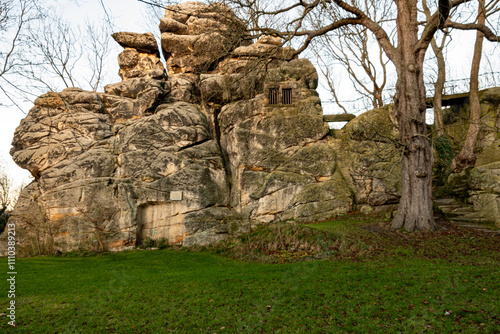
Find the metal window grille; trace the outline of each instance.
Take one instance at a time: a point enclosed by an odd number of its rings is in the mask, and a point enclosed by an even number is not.
[[[290,88],[283,88],[282,91],[282,104],[292,104],[292,89]]]
[[[269,104],[278,104],[278,88],[270,88],[269,91]]]

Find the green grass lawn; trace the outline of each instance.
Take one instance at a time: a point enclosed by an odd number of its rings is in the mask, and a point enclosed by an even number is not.
[[[251,234],[228,241],[222,246],[208,248],[197,252],[181,249],[147,250],[103,254],[87,257],[36,257],[17,260],[16,327],[11,329],[4,314],[1,318],[0,332],[37,333],[376,333],[500,333],[500,266],[498,242],[500,237],[480,232],[454,229],[431,233],[410,234],[383,228],[385,224],[359,217],[305,225],[280,224],[279,234],[261,228]],[[5,310],[8,302],[5,291],[0,300],[0,307]],[[301,235],[300,239],[293,239],[292,235]]]

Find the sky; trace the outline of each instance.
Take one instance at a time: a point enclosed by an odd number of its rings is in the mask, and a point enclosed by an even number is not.
[[[15,182],[15,186],[29,182],[30,176],[29,172],[18,167],[12,160],[9,154],[11,143],[15,129],[33,105],[32,103],[26,103],[22,105],[23,112],[15,108],[0,108],[2,119],[0,123],[0,163]],[[108,11],[113,17],[115,26],[114,31],[146,32],[150,29],[144,22],[144,14],[145,6],[136,0],[102,0]],[[473,42],[475,33],[469,32],[458,35],[454,35],[447,58],[450,70],[455,77],[466,78],[470,70],[470,61],[472,57]],[[55,8],[69,20],[82,23],[88,18],[103,17],[103,11],[100,0],[44,0],[54,4]],[[346,99],[357,98],[353,93],[349,79],[345,77],[340,77],[341,83],[346,89],[342,96]],[[493,67],[499,68],[500,54],[498,46],[494,50],[490,43],[485,42],[485,46],[490,48],[489,54],[493,56]],[[324,113],[333,113],[342,111],[333,109],[331,104],[326,103],[327,95],[326,90],[320,87],[318,90],[324,102]],[[118,66],[116,58],[121,49],[120,47],[115,47],[112,52],[109,63],[112,72],[118,73]],[[108,84],[121,81],[117,73]],[[156,22],[151,26],[157,26]]]

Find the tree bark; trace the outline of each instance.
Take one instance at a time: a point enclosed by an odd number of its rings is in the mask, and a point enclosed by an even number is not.
[[[431,45],[437,60],[438,69],[438,73],[436,82],[434,83],[435,91],[433,99],[434,119],[434,124],[436,129],[436,133],[437,137],[445,135],[444,126],[443,114],[442,107],[442,98],[444,87],[446,80],[446,66],[444,57],[443,52],[446,35],[445,35],[442,42],[441,47],[437,45],[436,39],[431,40]]]
[[[392,224],[392,228],[403,228],[408,231],[423,230],[434,230],[436,226],[433,217],[431,188],[433,156],[430,142],[427,135],[427,127],[425,121],[426,104],[425,99],[425,89],[423,77],[423,62],[425,50],[415,50],[414,46],[418,43],[418,32],[417,9],[415,0],[405,1],[397,1],[398,13],[397,23],[398,31],[398,50],[399,58],[396,64],[398,79],[396,86],[395,106],[399,123],[400,141],[404,148],[402,160],[402,190],[400,203],[395,217]]]

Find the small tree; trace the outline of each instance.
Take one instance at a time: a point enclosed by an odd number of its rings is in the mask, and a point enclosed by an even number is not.
[[[389,61],[385,56],[381,46],[365,26],[346,26],[320,36],[311,43],[311,49],[320,65],[318,69],[323,75],[336,104],[347,113],[346,109],[339,100],[337,90],[335,86],[335,78],[339,75],[338,66],[347,72],[356,92],[363,97],[359,99],[364,102],[365,108],[381,108],[384,104],[383,93],[387,83]],[[374,6],[369,8],[371,15],[379,20],[384,20],[390,17],[390,7]],[[322,25],[320,17],[311,18],[311,26],[318,28]]]
[[[21,109],[20,101],[30,101],[48,90],[59,91],[64,88],[77,86],[94,91],[103,87],[104,77],[109,74],[106,70],[107,60],[111,45],[109,25],[97,25],[92,22],[87,22],[84,27],[78,26],[53,13],[54,9],[41,2],[32,0],[22,0],[12,1],[0,0],[0,82],[0,91],[5,98],[1,100],[0,105],[14,105]]]
[[[37,2],[33,0],[20,0],[16,1],[4,0],[0,0],[0,80],[3,84],[0,84],[0,90],[7,99],[14,105],[18,106],[17,96],[16,92],[22,92],[27,95],[29,91],[16,86],[13,80],[16,70],[20,64],[19,59],[22,51],[22,42],[29,22],[39,19],[39,8]],[[0,107],[5,103],[0,101]]]

